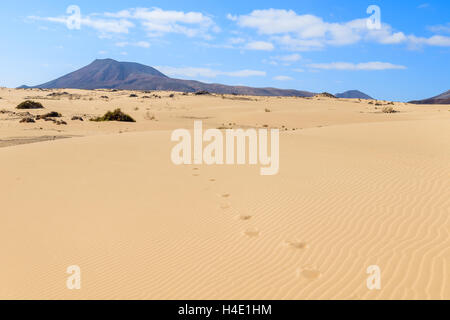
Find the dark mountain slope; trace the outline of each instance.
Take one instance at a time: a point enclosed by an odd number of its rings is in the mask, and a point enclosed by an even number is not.
[[[50,89],[63,88],[86,89],[98,89],[102,88],[117,89],[140,90],[164,90],[190,92],[194,92],[204,90],[212,93],[225,94],[234,94],[264,96],[294,96],[309,97],[315,94],[306,91],[275,89],[277,88],[256,88],[240,86],[230,86],[219,84],[209,84],[191,80],[171,79],[154,68],[140,64],[127,62],[120,62],[110,59],[96,60],[89,65],[55,80],[34,87]]]
[[[408,102],[410,103],[415,104],[450,104],[450,90],[446,92],[444,92],[444,93],[434,97],[427,99],[415,101]]]
[[[364,99],[370,100],[374,99],[370,96],[360,91],[356,90],[351,90],[343,93],[339,93],[335,95],[337,98],[356,99]]]

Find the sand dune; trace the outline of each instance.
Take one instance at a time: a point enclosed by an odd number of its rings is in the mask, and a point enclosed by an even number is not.
[[[450,299],[450,108],[445,106],[426,107],[395,103],[397,114],[383,114],[377,106],[366,101],[323,99],[270,98],[211,96],[196,97],[158,93],[162,98],[129,98],[130,92],[68,91],[86,98],[36,99],[46,105],[46,111],[60,111],[69,125],[61,126],[45,122],[22,124],[8,112],[0,114],[0,177],[1,210],[0,217],[0,299],[354,299]],[[260,176],[258,166],[174,166],[170,160],[172,129],[192,128],[194,119],[202,119],[206,127],[276,127],[281,129],[280,172],[274,176]],[[69,121],[72,115],[95,116],[119,106],[138,120],[135,124]],[[1,89],[0,108],[13,113],[15,105],[30,95],[45,95],[49,92]],[[82,290],[66,289],[66,268],[72,265],[81,266]],[[366,285],[366,269],[377,264],[382,270],[381,290],[369,291]]]

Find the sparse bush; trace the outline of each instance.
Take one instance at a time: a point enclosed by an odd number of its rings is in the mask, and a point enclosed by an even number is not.
[[[170,94],[169,96],[170,98],[174,98],[175,96],[175,94]]]
[[[28,118],[24,118],[19,122],[22,123],[35,123],[35,120],[31,118],[30,118],[26,117]]]
[[[50,112],[46,114],[42,115],[39,115],[35,118],[38,120],[50,118],[58,118],[63,116],[59,113],[54,111],[51,112]]]
[[[203,90],[201,91],[199,91],[194,94],[196,95],[210,95],[210,92]]]
[[[270,113],[272,111],[270,109],[266,108],[265,111],[266,113]]]
[[[128,97],[132,98],[136,98],[139,96],[135,94],[130,94],[130,96]]]
[[[71,120],[74,121],[84,121],[82,117],[78,116],[73,116]]]
[[[19,104],[16,108],[19,109],[42,109],[44,108],[42,104],[41,103],[29,100],[28,100]]]
[[[136,122],[132,117],[122,112],[120,108],[113,111],[108,111],[104,116],[91,119],[91,121],[101,122],[106,121],[110,121],[129,122]]]
[[[382,110],[383,113],[396,113],[397,111],[392,107],[384,107]]]

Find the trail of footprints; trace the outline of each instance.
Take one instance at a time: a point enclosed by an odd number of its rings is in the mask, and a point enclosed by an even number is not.
[[[310,266],[304,266],[296,270],[296,277],[305,279],[310,280],[315,280],[321,278],[322,274],[320,271]],[[282,244],[286,247],[290,248],[291,250],[302,251],[309,249],[309,245],[307,242],[296,240],[287,240]],[[253,228],[248,228],[241,233],[248,238],[257,238],[261,235],[261,231],[255,227],[251,227]],[[241,221],[246,222],[252,220],[253,216],[248,214],[240,214],[235,218]],[[232,207],[229,201],[224,202],[222,201],[219,206],[221,210],[227,210]],[[226,193],[222,194],[216,194],[223,200],[230,199],[232,194]],[[193,174],[194,177],[200,177],[199,168],[193,168],[194,173]],[[209,182],[213,183],[218,180],[211,178]]]

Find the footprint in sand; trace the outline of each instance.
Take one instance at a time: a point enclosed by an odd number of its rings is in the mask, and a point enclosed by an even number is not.
[[[288,240],[287,242],[286,240],[284,244],[289,247],[294,249],[303,250],[308,249],[309,247],[308,243],[295,240],[296,241],[292,241]]]
[[[254,238],[259,237],[261,233],[257,228],[251,228],[244,231],[244,235],[248,236],[246,237]]]
[[[217,181],[215,180],[217,179],[211,179],[208,181],[213,182]]]
[[[323,274],[319,271],[315,269],[307,267],[303,268],[301,268],[297,270],[297,277],[300,277],[305,278],[309,280],[314,280],[319,279],[322,275]]]
[[[240,220],[247,221],[253,218],[251,217],[253,216],[249,215],[241,214],[243,215],[239,215],[238,218]]]
[[[193,174],[194,177],[199,177],[201,175],[199,174]]]
[[[220,197],[224,198],[228,198],[232,196],[229,194],[222,194],[223,195]]]

